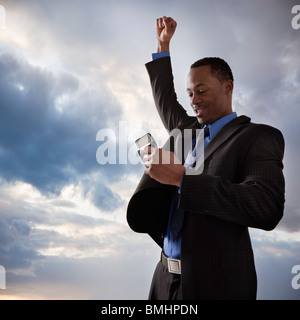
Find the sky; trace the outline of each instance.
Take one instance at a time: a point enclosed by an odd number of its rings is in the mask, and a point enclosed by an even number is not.
[[[286,181],[286,200],[284,217],[274,231],[250,229],[257,270],[259,300],[300,300],[300,290],[292,288],[293,267],[300,264],[300,176],[298,167],[300,132],[299,122],[300,90],[300,29],[292,28],[292,9],[298,2],[291,0],[202,0],[130,1],[74,0],[0,0],[0,6],[5,9],[5,26],[0,24],[0,263],[5,269],[6,289],[0,289],[0,299],[123,299],[134,300],[147,299],[153,272],[160,255],[160,249],[147,235],[134,233],[126,223],[127,204],[143,173],[143,166],[137,162],[133,141],[144,132],[151,131],[160,145],[166,137],[166,133],[155,110],[148,76],[144,65],[151,60],[151,53],[156,51],[155,20],[164,15],[173,17],[179,23],[171,45],[171,56],[178,99],[192,116],[186,89],[186,79],[190,64],[204,56],[219,56],[226,60],[232,68],[235,79],[233,106],[238,115],[246,114],[253,122],[268,124],[281,130],[285,139],[284,173]],[[105,142],[109,147],[106,153],[101,153]]]

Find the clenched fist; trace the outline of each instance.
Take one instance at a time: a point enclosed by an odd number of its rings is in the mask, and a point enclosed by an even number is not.
[[[158,43],[158,52],[169,51],[169,47],[170,41],[174,34],[177,26],[177,22],[173,19],[170,17],[163,16],[165,17],[159,18],[156,21],[156,27]]]

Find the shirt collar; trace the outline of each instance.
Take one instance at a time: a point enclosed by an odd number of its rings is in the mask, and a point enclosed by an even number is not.
[[[213,124],[208,125],[209,129],[209,133],[210,135],[209,139],[211,140],[225,125],[237,117],[237,113],[235,112],[232,113],[219,119],[212,123]],[[204,128],[208,126],[206,125],[205,125]]]

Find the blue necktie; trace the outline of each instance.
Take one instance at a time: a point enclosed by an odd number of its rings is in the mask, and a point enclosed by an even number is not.
[[[176,190],[173,195],[172,202],[172,207],[173,205],[170,224],[170,228],[172,236],[173,241],[175,241],[179,234],[182,228],[183,224],[184,214],[184,210],[178,208],[179,200],[179,195],[177,190]],[[196,136],[192,141],[192,154],[195,158],[196,154]],[[207,125],[204,129],[204,138],[209,136],[209,128]],[[196,160],[193,165],[194,168],[196,164]]]
[[[196,157],[196,136],[192,141],[192,156],[195,157]],[[204,131],[204,138],[208,137],[210,135],[209,131],[209,127],[207,126],[203,129]],[[196,165],[196,161],[195,161],[192,166],[193,167],[197,166]]]
[[[209,128],[207,125],[204,129],[204,138],[209,136],[210,135]]]

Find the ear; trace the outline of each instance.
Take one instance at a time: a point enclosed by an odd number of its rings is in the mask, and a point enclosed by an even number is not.
[[[234,86],[234,84],[232,80],[226,80],[224,84],[225,86],[225,93],[226,95],[231,94],[232,94]]]

